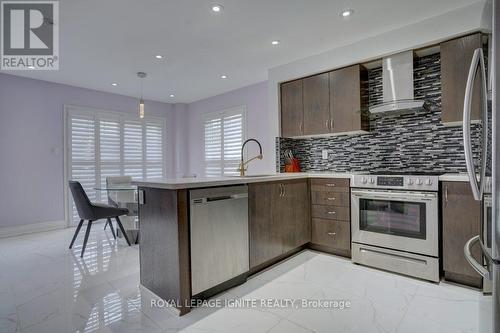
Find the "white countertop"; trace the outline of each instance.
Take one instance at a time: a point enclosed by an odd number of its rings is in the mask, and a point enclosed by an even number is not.
[[[299,173],[278,173],[265,175],[249,176],[242,177],[238,176],[220,177],[177,178],[165,179],[155,179],[135,180],[131,183],[138,186],[176,190],[179,189],[185,189],[222,186],[244,184],[268,181],[274,181],[298,178],[350,178],[356,174],[364,174],[357,172],[334,173],[330,172],[301,172]],[[439,176],[439,181],[459,181],[468,182],[468,175],[465,173],[449,173]]]
[[[278,173],[266,175],[251,176],[239,177],[241,176],[219,177],[193,178],[152,179],[140,180],[135,180],[131,183],[138,186],[176,190],[179,189],[184,189],[233,185],[244,184],[268,181],[274,181],[299,178],[350,178],[355,174],[360,174],[358,173],[343,173],[321,172],[302,172],[298,173]]]
[[[439,181],[449,181],[464,182],[468,182],[469,180],[468,174],[466,173],[447,173],[440,176],[439,177]]]

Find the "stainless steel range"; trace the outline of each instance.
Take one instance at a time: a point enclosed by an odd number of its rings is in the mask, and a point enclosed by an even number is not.
[[[439,281],[438,203],[438,176],[424,175],[354,175],[351,184],[352,255],[352,261],[357,263],[437,282]]]

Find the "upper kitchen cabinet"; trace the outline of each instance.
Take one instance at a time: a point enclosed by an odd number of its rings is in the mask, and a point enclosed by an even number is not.
[[[303,93],[303,84],[302,79],[290,82],[284,83],[281,86],[281,132],[283,137],[290,137],[303,135],[304,116]]]
[[[368,95],[363,93],[368,84],[368,72],[362,65],[354,65],[348,67],[333,71],[329,73],[330,90],[330,105],[331,127],[333,133],[341,133],[365,131],[369,131],[369,123],[368,114],[363,110],[367,105],[366,99]]]
[[[329,73],[324,73],[308,77],[303,79],[303,95],[304,117],[303,135],[326,134],[331,132],[330,102],[329,81]]]
[[[283,137],[306,136],[337,134],[365,131],[369,130],[369,123],[366,112],[361,112],[367,104],[367,94],[362,93],[367,87],[367,71],[362,65],[354,65],[345,68],[311,76],[301,79],[281,84],[281,128]]]
[[[442,122],[448,125],[461,125],[463,117],[463,109],[465,92],[468,75],[473,55],[475,49],[482,48],[482,37],[481,33],[473,34],[441,43],[440,47],[441,51],[441,67],[442,111]],[[481,119],[480,108],[480,76],[478,75],[474,84],[474,94],[472,99],[471,120],[477,120]]]

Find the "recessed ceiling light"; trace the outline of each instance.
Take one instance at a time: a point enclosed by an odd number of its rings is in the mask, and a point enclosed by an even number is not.
[[[161,55],[155,55],[155,58],[158,59],[162,59],[165,58]]]
[[[280,41],[278,40],[274,40],[270,43],[273,45],[277,45],[280,44]]]
[[[28,69],[35,69],[35,67],[33,66],[28,66]]]
[[[227,79],[227,76],[225,75],[221,75],[221,79]]]
[[[172,98],[176,96],[174,94],[170,94],[169,97]]]
[[[216,13],[218,13],[222,12],[223,8],[223,6],[219,4],[213,4],[211,8],[212,11]]]
[[[112,86],[118,86],[118,84],[116,83],[111,83]]]
[[[340,16],[344,17],[348,17],[352,15],[355,12],[351,9],[345,9],[347,10],[343,10],[340,14]]]

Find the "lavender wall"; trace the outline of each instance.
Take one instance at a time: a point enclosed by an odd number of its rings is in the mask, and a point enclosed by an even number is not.
[[[200,177],[204,175],[203,121],[203,113],[212,112],[242,105],[246,105],[247,115],[247,138],[255,138],[261,142],[264,147],[273,147],[271,150],[263,150],[264,160],[251,163],[249,167],[249,174],[268,172],[274,172],[274,170],[267,170],[266,165],[274,165],[275,157],[275,150],[273,144],[275,138],[269,136],[269,129],[267,123],[268,118],[267,107],[267,81],[252,85],[223,94],[192,103],[188,105],[188,112],[187,129],[189,129],[188,145],[187,149],[189,156],[189,169],[191,173],[197,173]],[[253,152],[256,148],[252,146],[251,151]]]
[[[137,102],[135,98],[101,92],[4,74],[0,74],[0,227],[51,221],[60,221],[64,219],[63,178],[63,105],[67,104],[126,112],[137,112]],[[167,116],[167,145],[166,152],[169,163],[166,169],[171,173],[176,171],[173,159],[175,130],[175,118],[172,104],[146,101],[146,113],[153,115]]]

